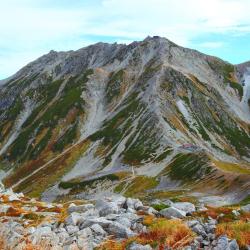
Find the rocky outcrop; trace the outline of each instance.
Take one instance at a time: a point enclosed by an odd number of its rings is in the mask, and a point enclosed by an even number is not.
[[[117,241],[145,234],[151,229],[143,223],[146,215],[149,218],[165,217],[173,219],[181,218],[196,235],[191,245],[185,249],[194,249],[235,250],[239,249],[236,241],[230,239],[224,235],[218,238],[215,234],[216,226],[218,222],[214,219],[210,218],[204,223],[200,218],[189,220],[191,214],[196,211],[196,207],[192,203],[182,202],[170,202],[171,206],[158,212],[153,208],[149,206],[145,206],[139,199],[127,198],[115,195],[98,200],[89,202],[85,201],[81,204],[77,203],[65,204],[49,204],[25,197],[21,194],[16,194],[10,189],[5,189],[1,184],[0,196],[1,200],[0,207],[0,223],[1,249],[11,249],[15,250],[32,249],[54,249],[52,250],[70,249],[89,250],[101,247],[103,243],[112,238]],[[127,248],[131,250],[148,250],[155,248],[149,245],[142,245],[133,241]],[[14,200],[9,198],[14,196],[18,198]]]

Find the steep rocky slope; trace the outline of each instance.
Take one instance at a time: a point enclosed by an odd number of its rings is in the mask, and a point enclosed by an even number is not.
[[[232,65],[217,58],[205,55],[196,51],[180,47],[164,38],[156,37],[148,37],[143,41],[125,45],[98,43],[76,51],[62,52],[52,51],[26,66],[5,82],[0,88],[0,137],[1,177],[7,186],[36,197],[40,196],[45,200],[68,199],[78,196],[87,198],[100,195],[104,192],[118,192],[127,195],[142,197],[146,193],[152,196],[186,195],[199,197],[210,196],[223,196],[226,202],[234,202],[244,198],[250,193],[250,113],[249,108],[250,64]]]

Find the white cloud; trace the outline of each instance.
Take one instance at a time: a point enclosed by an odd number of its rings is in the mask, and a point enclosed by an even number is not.
[[[206,42],[198,44],[198,46],[203,48],[214,49],[223,47],[225,43],[223,42]]]
[[[101,1],[89,0],[82,1],[76,0],[67,1],[29,0],[1,0],[0,5],[0,54],[4,49],[5,55],[0,57],[0,63],[1,67],[0,76],[14,73],[20,66],[25,64],[39,55],[44,53],[51,49],[64,50],[75,49],[93,41],[92,36],[103,36],[118,37],[117,40],[128,42],[137,39],[142,39],[148,35],[157,35],[164,36],[183,46],[192,46],[192,40],[205,34],[211,33],[215,34],[226,33],[234,34],[238,36],[250,32],[250,0],[211,0],[207,1],[195,0],[104,0]],[[207,42],[201,46],[217,48],[224,45],[212,42]],[[89,39],[83,41],[83,37]]]

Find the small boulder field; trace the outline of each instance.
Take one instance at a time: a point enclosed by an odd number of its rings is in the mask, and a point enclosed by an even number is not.
[[[208,207],[201,204],[193,204],[189,202],[173,202],[169,200],[154,200],[149,204],[144,204],[141,200],[121,196],[116,194],[97,200],[78,200],[62,203],[47,203],[26,197],[20,193],[15,193],[10,189],[6,189],[1,184],[0,193],[0,249],[28,250],[33,249],[54,249],[89,250],[93,249],[108,250],[122,250],[181,249],[189,250],[202,249],[227,250],[250,249],[250,204],[243,206],[238,205],[225,207]]]

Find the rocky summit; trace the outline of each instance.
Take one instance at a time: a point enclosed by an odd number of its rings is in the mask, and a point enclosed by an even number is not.
[[[249,211],[245,211],[250,200],[250,62],[234,65],[212,56],[179,46],[165,38],[154,36],[128,45],[99,43],[75,51],[61,52],[52,51],[32,62],[7,79],[0,81],[0,179],[4,185],[1,204],[3,245],[13,242],[10,249],[16,247],[21,241],[23,245],[61,247],[79,248],[86,244],[86,250],[101,246],[105,249],[146,249],[166,247],[195,249],[201,247],[205,249],[235,249],[249,245]],[[170,228],[184,233],[178,236]],[[186,222],[186,216],[193,218],[191,222]],[[238,229],[243,235],[234,234]],[[161,237],[166,240],[161,246]],[[69,206],[76,199],[77,204]],[[172,237],[167,238],[163,231]],[[160,241],[152,239],[153,235]],[[223,223],[229,223],[227,228]],[[161,230],[156,232],[158,226]]]

